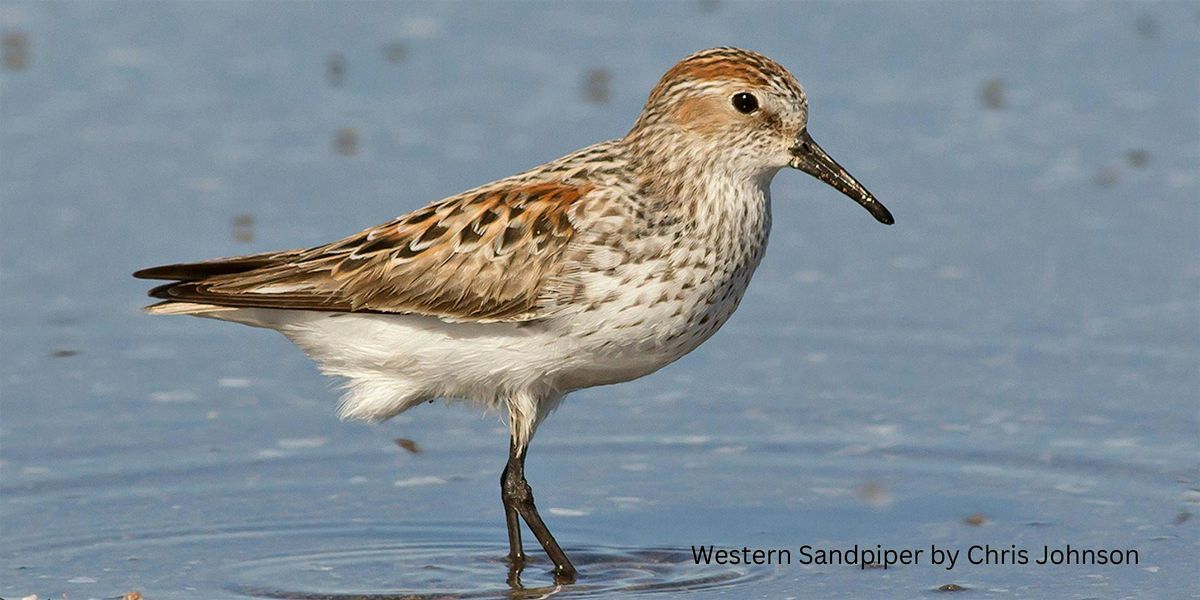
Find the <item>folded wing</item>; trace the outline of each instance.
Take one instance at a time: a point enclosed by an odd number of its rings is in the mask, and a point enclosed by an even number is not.
[[[311,249],[267,253],[147,269],[133,274],[143,278],[176,280],[151,290],[149,295],[169,301],[239,307],[421,314],[452,320],[477,321],[520,321],[539,317],[546,291],[565,275],[563,255],[575,233],[569,211],[591,188],[558,182],[521,182],[485,188],[453,197],[339,241]]]

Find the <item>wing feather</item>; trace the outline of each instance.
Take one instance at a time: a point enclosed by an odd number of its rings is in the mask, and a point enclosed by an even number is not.
[[[136,278],[187,281],[194,281],[216,276],[240,273],[278,264],[303,252],[303,250],[291,250],[270,252],[209,260],[195,263],[184,263],[160,266],[139,270],[132,275]]]
[[[567,273],[562,256],[576,232],[569,216],[572,207],[593,188],[561,182],[521,182],[497,185],[444,200],[394,220],[330,244],[306,250],[267,253],[147,269],[134,274],[139,277],[177,280],[150,290],[150,295],[163,300],[240,307],[425,314],[451,320],[490,321],[517,321],[537,318],[553,281]]]

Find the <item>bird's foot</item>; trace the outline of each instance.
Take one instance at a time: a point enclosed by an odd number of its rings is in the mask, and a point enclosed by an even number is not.
[[[560,585],[573,584],[576,582],[577,572],[574,567],[568,564],[569,565],[557,565],[553,571],[555,583]]]

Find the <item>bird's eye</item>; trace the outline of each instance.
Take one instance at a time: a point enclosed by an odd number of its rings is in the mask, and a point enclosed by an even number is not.
[[[750,114],[756,111],[759,106],[758,100],[753,94],[745,92],[741,92],[734,95],[731,101],[736,110],[744,114]]]

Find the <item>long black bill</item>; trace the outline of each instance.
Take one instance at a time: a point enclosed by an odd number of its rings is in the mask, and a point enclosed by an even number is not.
[[[894,219],[886,207],[881,203],[850,174],[824,151],[811,137],[806,129],[799,137],[795,146],[790,149],[794,158],[789,165],[811,175],[840,191],[858,203],[871,213],[880,222],[889,226],[894,223]]]

